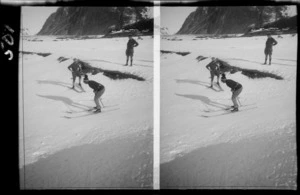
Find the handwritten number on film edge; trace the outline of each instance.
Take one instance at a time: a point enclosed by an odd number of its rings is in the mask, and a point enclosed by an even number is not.
[[[13,36],[11,34],[15,33],[14,32],[14,30],[10,27],[8,25],[4,25],[4,28],[2,32],[1,47],[1,48],[5,55],[9,55],[8,60],[12,60],[13,58],[13,53],[12,51],[8,49],[6,50],[5,46],[13,46],[14,42]]]

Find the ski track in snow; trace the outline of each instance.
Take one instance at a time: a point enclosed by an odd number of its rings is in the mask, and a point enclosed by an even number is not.
[[[183,165],[189,166],[183,161],[194,163],[187,156],[194,151],[201,148],[222,144],[243,143],[249,139],[255,142],[254,136],[266,140],[262,135],[274,133],[286,136],[295,135],[296,111],[296,79],[297,57],[297,36],[283,35],[281,39],[274,36],[278,43],[273,50],[272,65],[261,65],[264,61],[264,50],[266,37],[229,38],[221,39],[193,40],[194,36],[177,36],[183,41],[169,41],[163,38],[160,46],[162,50],[181,52],[191,52],[191,54],[184,56],[173,54],[161,54],[161,131],[160,135],[161,149],[161,165],[166,165],[168,172],[162,170],[161,175],[162,186],[168,187],[172,186],[176,188],[181,185],[185,187],[210,186],[221,187],[228,186],[257,186],[250,182],[238,182],[239,177],[229,182],[221,183],[230,177],[214,178],[206,183],[202,183],[197,180],[197,176],[192,174],[188,176],[172,180],[172,176],[185,174]],[[223,91],[217,91],[207,88],[210,84],[210,75],[205,66],[210,62],[209,58],[199,62],[195,59],[199,56],[214,57],[227,61],[231,65],[244,68],[271,72],[282,76],[285,80],[277,80],[270,78],[250,79],[239,72],[232,74],[227,74],[227,78],[240,82],[243,86],[243,90],[239,97],[242,104],[254,104],[257,108],[232,114],[207,118],[200,116],[208,113],[203,110],[217,110],[232,105],[230,89],[220,81]],[[290,179],[284,179],[284,170],[281,174],[275,167],[273,176],[278,177],[266,186],[295,188],[296,148],[290,149],[281,145],[283,152],[289,153],[292,159],[284,165],[292,167]],[[275,147],[268,150],[263,150],[262,155],[270,155],[277,152]],[[247,154],[247,149],[243,148],[241,160],[252,160]],[[222,165],[218,164],[215,168],[223,166],[224,171],[218,170],[225,175],[229,165]],[[266,166],[262,173],[267,173],[271,166]],[[210,169],[214,167],[208,164],[204,168]],[[239,171],[247,167],[240,166]],[[281,139],[280,144],[287,143]],[[220,161],[226,161],[226,159],[219,158]],[[291,144],[296,144],[293,138]],[[199,158],[206,158],[200,154]],[[196,170],[191,168],[191,173]],[[182,168],[182,172],[176,170]],[[285,186],[284,181],[289,182]],[[255,173],[252,178],[256,177]]]
[[[128,38],[100,39],[90,40],[53,41],[56,37],[41,37],[42,42],[21,41],[20,50],[35,52],[52,53],[46,57],[25,54],[20,57],[20,71],[21,75],[20,86],[24,94],[21,99],[24,110],[24,125],[20,129],[20,169],[24,166],[38,165],[41,160],[49,158],[60,151],[89,144],[101,144],[108,140],[118,139],[131,135],[139,134],[153,130],[153,61],[152,56],[153,40],[150,36],[138,41],[140,45],[135,50],[133,67],[124,67],[126,58],[125,51]],[[71,112],[80,112],[73,115],[80,115],[85,114],[84,110],[95,106],[93,90],[81,81],[85,92],[77,87],[73,90],[69,88],[72,86],[71,72],[66,68],[73,62],[72,58],[76,58],[89,63],[93,66],[105,69],[127,72],[144,77],[147,81],[137,81],[132,79],[112,80],[100,73],[96,75],[89,75],[89,79],[102,83],[106,88],[101,100],[104,106],[114,105],[118,110],[71,119],[61,117]],[[38,188],[60,186],[59,181],[52,185],[50,181],[45,180],[44,183],[32,183],[38,180],[37,176],[28,172],[31,177],[27,178],[28,186]],[[148,173],[146,182],[134,183],[133,187],[152,186],[152,180]],[[153,145],[144,146],[140,149],[151,154]],[[116,186],[123,185],[127,186],[133,183],[124,184],[120,181],[115,183]],[[59,62],[58,57],[70,58],[65,61]],[[65,186],[75,186],[65,181]],[[44,180],[48,173],[40,178]],[[153,161],[151,157],[147,166]],[[151,135],[146,138],[152,140]],[[153,170],[148,169],[149,174]],[[39,168],[36,166],[32,171]],[[56,179],[61,181],[61,177]],[[78,77],[75,82],[78,83]]]

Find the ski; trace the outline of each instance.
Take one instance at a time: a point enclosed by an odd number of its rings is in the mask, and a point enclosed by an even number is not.
[[[71,110],[65,111],[65,113],[72,114],[80,113],[85,112],[89,112],[95,110],[95,108],[88,108],[90,109],[86,109],[79,111],[75,111]],[[107,105],[101,108],[102,109],[104,109],[112,107],[118,106],[118,104],[113,104],[115,105]]]
[[[201,116],[206,118],[220,116],[224,115],[231,114],[239,113],[240,112],[249,110],[257,108],[256,105],[255,107],[251,107],[244,109],[242,109],[238,111],[233,112],[230,110],[224,110],[225,112],[219,114],[205,115],[201,115]]]
[[[228,107],[215,110],[203,110],[203,112],[210,113],[218,112],[223,111],[229,110],[233,108],[230,106],[228,106]],[[257,104],[253,103],[251,104],[247,104],[240,106],[240,107],[244,108],[242,107],[246,107],[255,105]]]
[[[75,91],[78,93],[81,93],[86,91],[80,91],[74,88],[70,87],[68,88]]]
[[[92,110],[87,114],[79,115],[73,116],[75,115],[64,115],[63,118],[71,119],[84,117],[93,115],[98,114],[104,113],[117,110],[121,108],[114,108],[112,109],[102,109],[101,112],[90,112],[94,110]]]

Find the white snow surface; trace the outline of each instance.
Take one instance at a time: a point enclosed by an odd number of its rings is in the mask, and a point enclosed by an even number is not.
[[[146,37],[142,40],[138,40],[139,46],[135,49],[133,67],[124,66],[126,58],[125,53],[128,38],[100,39],[74,40],[62,40],[54,41],[55,37],[42,36],[37,38],[43,41],[37,42],[28,41],[29,37],[21,42],[19,50],[28,52],[51,53],[51,56],[44,57],[37,55],[20,54],[19,73],[20,77],[19,92],[22,92],[20,98],[20,145],[20,169],[31,166],[31,172],[27,168],[25,182],[25,188],[87,187],[148,187],[152,185],[152,160],[153,102],[153,41],[152,37]],[[143,175],[139,172],[142,178],[134,185],[128,181],[128,185],[121,182],[109,183],[107,178],[101,183],[91,180],[91,174],[95,174],[95,170],[101,169],[101,165],[93,164],[80,166],[74,169],[85,169],[90,179],[86,179],[82,182],[82,178],[74,173],[70,179],[59,176],[53,176],[54,183],[49,175],[56,170],[51,170],[43,175],[38,176],[35,172],[40,161],[47,158],[51,159],[51,155],[74,147],[100,144],[110,140],[125,139],[129,140],[133,137],[145,143],[141,148],[135,147],[132,140],[132,151],[128,151],[130,155],[146,153],[148,158],[139,159],[145,163],[135,169],[140,170],[147,168],[151,170]],[[81,92],[77,85],[77,92],[68,88],[72,86],[71,72],[67,68],[73,61],[73,57],[89,63],[93,66],[105,69],[131,73],[143,77],[146,81],[139,81],[131,79],[113,80],[100,73],[96,75],[89,75],[89,79],[97,81],[104,85],[106,89],[102,97],[102,101],[104,105],[103,113],[68,119],[63,116],[79,116],[88,114],[84,109],[95,106],[93,90],[81,81],[86,92]],[[117,150],[116,154],[121,156],[123,148],[108,148],[107,153]],[[68,169],[66,164],[64,168],[56,169],[68,176]],[[88,158],[95,155],[100,157],[105,155],[94,151]],[[123,171],[114,167],[113,174],[119,174]],[[62,62],[57,61],[59,57],[70,58]],[[109,165],[114,166],[110,159],[105,159]],[[69,115],[68,111],[78,112]],[[125,160],[121,157],[115,161]],[[102,169],[108,170],[103,164]],[[77,78],[75,83],[79,83]],[[43,166],[43,170],[48,168]],[[112,177],[117,177],[110,173]],[[147,182],[144,181],[147,176]]]
[[[288,177],[293,182],[281,184],[285,187],[295,189],[297,168],[296,151],[296,84],[297,58],[297,33],[295,36],[289,35],[282,35],[283,38],[274,37],[279,43],[273,48],[272,65],[264,65],[264,48],[267,37],[244,37],[220,39],[193,40],[196,36],[181,35],[183,36],[175,36],[183,41],[173,41],[162,39],[161,44],[161,50],[191,52],[191,54],[184,56],[173,54],[161,54],[161,114],[160,153],[161,165],[165,164],[173,175],[166,175],[162,171],[160,180],[167,186],[178,185],[182,180],[181,187],[222,186],[241,186],[253,185],[248,177],[248,183],[238,183],[243,177],[231,178],[223,172],[231,170],[230,163],[226,168],[226,157],[217,159],[219,165],[208,160],[209,156],[201,155],[195,162],[184,156],[197,149],[225,143],[240,143],[251,138],[260,137],[269,133],[274,133],[291,137],[291,147],[282,147],[283,152],[289,154],[284,162],[292,167],[292,171],[281,177]],[[234,74],[227,74],[227,79],[235,80],[243,85],[243,90],[239,97],[242,105],[249,105],[252,109],[241,111],[237,113],[207,118],[201,116],[207,114],[204,110],[216,110],[232,105],[230,88],[220,81],[221,86],[224,91],[217,92],[206,87],[210,85],[210,72],[204,67],[212,60],[209,58],[199,62],[195,59],[200,55],[205,57],[216,57],[238,67],[270,72],[282,76],[285,80],[277,80],[270,78],[251,79],[238,72]],[[197,168],[191,165],[189,174],[183,164],[190,162],[207,171],[199,173],[194,177],[190,175],[197,174]],[[203,184],[197,177],[205,179],[205,174],[214,175],[214,170],[217,176],[210,182],[208,178]],[[247,149],[240,152],[242,160],[251,160],[252,156],[248,156]],[[263,151],[263,156],[270,155],[269,151]],[[203,159],[207,159],[207,164],[201,164]],[[173,178],[174,182],[162,180]],[[241,166],[237,171],[247,168]],[[258,185],[265,185],[257,180]],[[274,173],[277,178],[282,176]],[[271,152],[277,152],[275,147]],[[255,163],[254,167],[260,166]],[[228,182],[233,179],[232,183]],[[214,152],[219,150],[211,150]],[[176,166],[181,163],[181,166]]]

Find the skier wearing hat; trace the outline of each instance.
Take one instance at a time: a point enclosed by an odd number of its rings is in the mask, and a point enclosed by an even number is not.
[[[265,62],[264,64],[266,64],[267,62],[268,55],[269,57],[269,65],[271,65],[273,46],[274,46],[278,43],[277,42],[273,37],[272,38],[270,33],[269,32],[267,35],[268,38],[266,42],[266,46],[264,51],[265,55]]]
[[[135,41],[137,40],[133,39],[131,33],[129,36],[129,39],[127,43],[126,55],[127,59],[126,57],[126,62],[125,66],[129,65],[128,64],[128,61],[130,57],[130,66],[132,66],[133,56],[134,51],[134,47],[137,47],[139,44]]]
[[[103,94],[105,90],[105,87],[101,84],[95,81],[91,80],[89,80],[87,75],[86,74],[83,81],[84,83],[89,85],[89,87],[93,89],[95,95],[94,97],[94,101],[96,105],[97,106],[93,108],[97,109],[95,110],[96,114],[97,112],[101,112],[101,107],[99,103],[99,100],[100,98]]]
[[[214,76],[217,76],[217,83],[220,87],[219,81],[220,71],[220,65],[216,58],[212,57],[211,59],[213,60],[207,65],[206,64],[206,68],[210,71],[211,78],[210,76],[211,80],[211,86],[209,87],[213,88],[213,84]]]
[[[228,79],[226,79],[226,77],[224,73],[223,73],[221,78],[221,82],[226,83],[226,84],[230,89],[231,87],[232,94],[232,98],[231,98],[234,105],[231,107],[234,109],[230,111],[234,112],[238,111],[238,107],[239,107],[237,102],[237,98],[241,92],[243,88],[241,84],[235,81]]]

